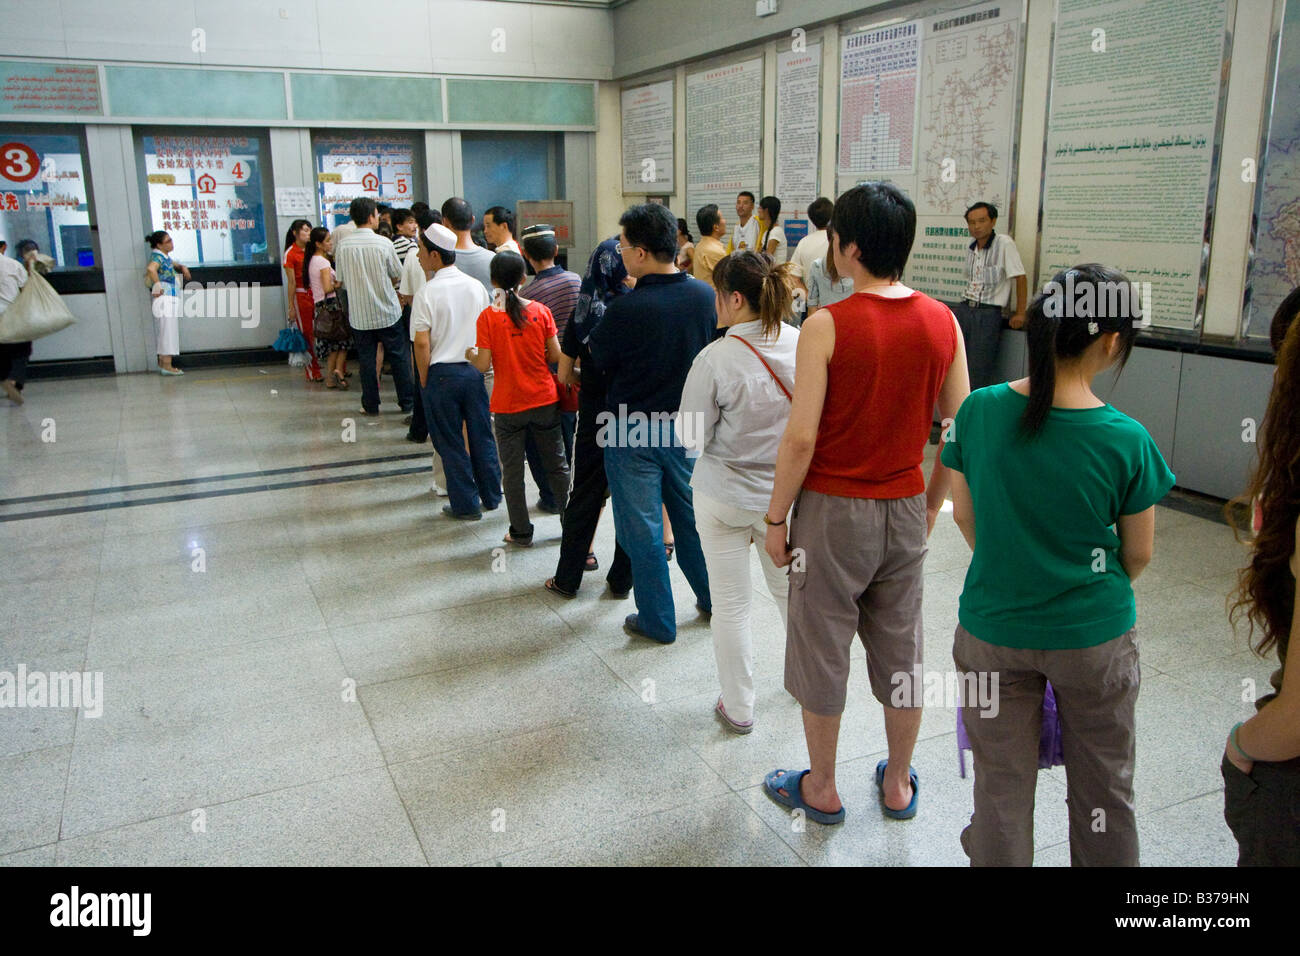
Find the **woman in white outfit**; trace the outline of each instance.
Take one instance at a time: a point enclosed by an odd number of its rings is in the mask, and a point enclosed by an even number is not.
[[[182,371],[173,367],[173,357],[180,354],[178,324],[180,305],[175,274],[178,270],[186,281],[191,280],[190,272],[185,266],[173,263],[170,254],[174,247],[173,239],[164,231],[160,230],[145,236],[151,250],[146,271],[146,283],[152,295],[152,311],[155,318],[159,371],[163,375],[182,375]]]
[[[755,694],[752,669],[751,598],[751,543],[756,547],[770,591],[785,622],[789,580],[764,552],[764,515],[773,485],[777,451],[790,413],[798,330],[787,323],[793,309],[787,266],[762,253],[747,250],[722,258],[713,271],[719,327],[727,328],[726,336],[711,343],[696,356],[683,388],[678,428],[689,454],[699,454],[691,481],[697,529],[706,561],[713,605],[711,628],[722,691],[714,712],[729,730],[743,735],[752,732]]]

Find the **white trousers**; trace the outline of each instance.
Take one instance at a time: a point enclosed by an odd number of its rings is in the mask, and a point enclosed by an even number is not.
[[[180,354],[178,322],[179,302],[177,296],[163,294],[153,298],[151,304],[155,321],[157,345],[156,354],[164,356],[176,356]]]
[[[752,637],[750,615],[752,600],[751,545],[755,543],[769,590],[777,604],[784,626],[787,616],[788,578],[785,570],[775,566],[763,547],[766,530],[762,511],[740,509],[695,491],[693,497],[696,526],[707,566],[712,607],[711,630],[725,711],[733,720],[744,723],[753,719],[755,697],[752,664]]]

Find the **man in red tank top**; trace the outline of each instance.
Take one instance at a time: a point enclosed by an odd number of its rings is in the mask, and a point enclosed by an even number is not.
[[[852,640],[856,631],[865,646],[872,693],[884,707],[889,758],[877,765],[876,782],[885,815],[902,820],[916,815],[919,782],[910,761],[921,720],[919,686],[922,648],[922,579],[927,537],[946,496],[949,475],[936,456],[928,490],[921,467],[936,399],[944,420],[951,420],[970,390],[961,332],[949,307],[899,282],[915,235],[915,207],[892,183],[868,183],[845,192],[834,205],[829,250],[839,274],[853,279],[854,295],[814,313],[803,323],[797,354],[793,408],[779,451],[774,489],[766,516],[766,550],[779,566],[791,566],[785,685],[802,706],[811,770],[777,770],[766,776],[765,790],[771,798],[819,823],[839,823],[845,815],[834,780],[840,718],[845,702]]]

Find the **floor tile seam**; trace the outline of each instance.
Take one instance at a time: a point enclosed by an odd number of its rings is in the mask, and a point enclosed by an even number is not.
[[[1136,813],[1136,817],[1140,820],[1179,806],[1214,795],[1223,795],[1225,791],[1221,784],[1217,789],[1212,789],[1203,793],[1188,796],[1165,805]]]
[[[328,629],[323,626],[310,629],[288,630],[246,642],[221,645],[217,647],[206,645],[199,651],[172,652],[152,657],[134,657],[110,659],[101,663],[100,670],[110,667],[132,667],[142,663],[176,661],[214,650],[232,650],[238,648],[252,648],[272,642],[298,638],[307,635],[318,634]],[[89,648],[94,637],[93,630],[95,619],[93,615],[91,619],[92,634],[87,643],[86,661],[90,661]],[[110,612],[101,612],[106,615]]]
[[[250,699],[240,704],[233,706],[207,707],[200,712],[193,710],[180,710],[177,716],[210,719],[226,718],[265,709],[266,697],[256,699]],[[301,690],[294,692],[279,690],[273,692],[274,702],[280,706],[294,705],[306,700],[321,699],[332,699],[335,689],[322,690],[323,685],[309,690]],[[127,737],[138,737],[146,730],[156,730],[161,728],[138,728],[113,735],[110,739],[115,741]],[[167,729],[182,729],[184,725],[171,724]],[[78,713],[78,724],[84,718]],[[173,697],[173,701],[180,699]]]
[[[28,853],[48,848],[57,849],[59,841],[56,837],[54,841],[33,846],[10,850],[0,854],[0,868],[5,867],[3,862],[7,856],[15,856],[19,854]]]
[[[300,574],[310,593],[321,622],[325,629],[342,669],[346,675],[347,668],[335,642],[323,609],[320,604],[319,596],[303,562],[304,546],[290,544],[289,548],[294,552],[294,559],[298,566]],[[275,519],[286,541],[292,541],[291,529],[283,518]]]
[[[411,811],[392,773],[391,767],[385,762],[384,771],[394,793],[398,800],[408,824],[427,866],[435,865],[430,858],[429,851],[425,846],[412,816]],[[379,749],[382,757],[382,748]]]
[[[58,840],[62,837],[68,805],[68,797],[72,772],[73,761],[76,751],[76,725],[79,721],[74,721],[72,740],[68,745],[67,764],[65,769],[63,791],[60,801],[59,821],[57,830]]]
[[[167,812],[119,823],[67,837],[61,835],[55,844],[44,844],[57,846],[70,842],[102,835],[190,813],[195,809],[211,809],[314,785],[338,779],[357,776],[383,769],[383,763],[372,765],[340,773],[321,776],[299,781],[280,787],[274,787],[217,801],[204,802],[186,809]]]
[[[1210,690],[1187,681],[1178,675],[1162,672],[1160,676],[1168,679],[1192,694],[1200,701],[1208,701],[1220,706],[1231,708],[1242,702],[1238,699],[1226,700]],[[1228,660],[1232,655],[1227,656],[1229,657],[1209,659],[1200,663],[1211,664]],[[1272,688],[1265,681],[1265,686],[1259,696],[1271,692]]]
[[[813,867],[819,865],[815,861],[804,855],[796,845],[790,841],[786,840],[784,832],[778,828],[754,808],[752,804],[741,795],[744,791],[734,791],[741,801],[786,848],[806,867]],[[761,789],[764,783],[760,783],[743,789],[748,790],[759,789],[762,797],[777,806]],[[783,807],[782,819],[786,819],[787,815]]]
[[[362,685],[358,683],[354,686],[355,701],[360,708],[363,720],[389,780],[392,785],[410,825],[415,828],[410,816],[410,812],[392,775],[387,754],[383,745],[380,741],[371,716],[359,691]],[[349,670],[335,639],[332,629],[327,624],[326,631],[343,673],[347,675]],[[427,852],[417,830],[415,834],[417,843],[427,865],[429,861]]]

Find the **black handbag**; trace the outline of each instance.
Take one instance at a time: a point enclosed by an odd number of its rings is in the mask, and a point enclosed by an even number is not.
[[[316,338],[329,342],[343,342],[350,338],[352,333],[348,322],[345,306],[336,295],[330,295],[314,305],[313,329]]]

